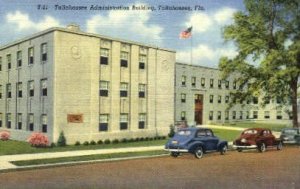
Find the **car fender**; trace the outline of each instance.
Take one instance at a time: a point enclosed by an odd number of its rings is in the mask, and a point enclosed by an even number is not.
[[[197,147],[201,146],[205,152],[205,146],[203,142],[199,141],[194,141],[192,142],[189,144],[188,143],[188,148],[189,152],[193,153],[196,149]]]
[[[221,150],[224,145],[227,145],[228,147],[228,142],[226,141],[219,141],[217,146],[218,150]]]

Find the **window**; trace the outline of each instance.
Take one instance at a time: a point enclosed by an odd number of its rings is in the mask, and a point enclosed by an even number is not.
[[[253,104],[258,104],[258,97],[253,97]]]
[[[213,120],[213,111],[210,111],[209,114],[209,120]]]
[[[218,111],[218,115],[217,119],[220,120],[221,120],[221,111]]]
[[[28,49],[28,64],[30,65],[34,64],[34,48],[32,47]]]
[[[102,96],[106,96],[107,97],[108,96],[109,82],[107,81],[100,81],[100,88],[99,95]]]
[[[270,104],[270,97],[264,97],[264,103],[266,104]]]
[[[99,119],[99,131],[108,131],[109,116],[108,114],[100,114]]]
[[[280,111],[277,111],[276,115],[276,119],[277,119],[281,120],[282,118],[282,111],[278,110]]]
[[[47,125],[48,119],[47,121],[47,116],[48,115],[44,114],[41,116],[42,126],[42,131],[43,133],[47,133],[48,127],[47,129]]]
[[[17,120],[17,124],[16,129],[21,130],[22,128],[22,114],[20,113],[18,113]]]
[[[229,89],[229,80],[228,82],[226,79],[225,84],[226,89]]]
[[[26,128],[30,131],[34,131],[34,114],[30,114],[32,113],[28,114],[28,128]]]
[[[121,114],[120,117],[120,130],[127,130],[128,128],[128,114]]]
[[[8,92],[6,94],[7,98],[12,98],[12,93],[11,84],[7,84],[6,91]]]
[[[221,103],[222,101],[222,96],[220,94],[218,97],[218,103]]]
[[[100,64],[103,65],[108,65],[109,50],[110,49],[106,49],[102,48],[100,50]]]
[[[6,116],[6,126],[9,130],[11,127],[11,113],[7,113]]]
[[[0,71],[2,71],[2,57],[0,57]]]
[[[214,86],[214,79],[210,79],[210,88],[213,88]]]
[[[232,114],[232,119],[236,119],[236,111],[233,111]]]
[[[192,77],[191,80],[191,85],[192,87],[196,87],[196,77]]]
[[[139,98],[145,98],[145,94],[146,86],[145,84],[139,84]]]
[[[270,112],[269,111],[265,111],[264,113],[264,117],[265,119],[269,119],[270,117]]]
[[[225,120],[229,120],[229,111],[225,111]]]
[[[17,85],[18,94],[18,98],[22,98],[22,82],[18,82]]]
[[[182,93],[181,96],[181,102],[184,103],[186,102],[186,94]]]
[[[218,88],[221,89],[222,87],[222,80],[218,80]]]
[[[201,78],[201,86],[204,87],[205,87],[205,78]]]
[[[128,95],[128,83],[126,83],[122,82],[120,85],[120,97],[127,97]]]
[[[202,101],[202,95],[198,94],[195,94],[194,97],[195,99],[195,103],[201,103]]]
[[[17,67],[21,67],[22,65],[22,51],[18,51],[17,54]]]
[[[3,118],[2,113],[0,113],[0,127],[2,127],[2,122]]]
[[[139,55],[139,69],[143,70],[144,68],[145,70],[145,66],[147,58],[146,55]]]
[[[212,102],[213,104],[213,100],[214,96],[212,95],[211,94],[209,99],[211,104]]]
[[[229,95],[225,96],[225,103],[229,103],[229,96],[227,96]]]
[[[246,113],[246,119],[249,119],[250,115],[250,112],[248,110]]]
[[[128,67],[128,63],[129,53],[127,52],[123,52],[122,50],[121,55],[120,66],[123,67]]]
[[[48,61],[47,60],[47,43],[43,43],[42,45],[41,43],[41,58],[42,62]]]
[[[11,54],[8,54],[7,57],[7,67],[9,71],[11,68]]]
[[[258,111],[253,111],[253,119],[257,119],[258,117]]]
[[[41,96],[47,96],[47,79],[42,79],[41,82]]]
[[[182,86],[186,86],[186,76],[183,75],[181,78],[181,82]]]
[[[28,85],[29,97],[33,97],[34,95],[34,81],[28,81]]]
[[[239,119],[241,119],[242,121],[243,117],[243,113],[244,112],[240,111]]]
[[[276,102],[277,104],[281,104],[282,102],[282,98],[278,97],[276,97]]]
[[[146,118],[146,114],[144,113],[140,113],[139,116],[139,129],[144,129],[145,128]]]
[[[233,89],[236,89],[237,87],[237,82],[235,80],[233,83]]]
[[[1,84],[0,86],[0,99],[2,99],[2,94],[3,92],[2,91],[3,89]]]
[[[187,112],[183,111],[181,113],[181,119],[182,121],[186,120],[186,113]]]

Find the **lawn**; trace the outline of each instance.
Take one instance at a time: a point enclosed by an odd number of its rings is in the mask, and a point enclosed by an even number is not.
[[[223,140],[229,141],[233,141],[234,140],[240,135],[241,131],[232,130],[218,129],[212,129],[214,133],[214,135],[218,137]]]
[[[284,128],[287,127],[287,124],[273,123],[267,123],[251,122],[237,122],[235,123],[226,123],[222,125],[227,126],[237,127],[248,128],[256,128],[254,127],[263,128],[268,128],[272,130],[273,131],[280,131]]]

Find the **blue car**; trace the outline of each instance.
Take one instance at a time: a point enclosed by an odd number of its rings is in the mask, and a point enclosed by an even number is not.
[[[179,129],[175,135],[167,142],[165,146],[165,150],[169,151],[172,157],[177,157],[182,153],[190,153],[194,154],[196,158],[201,159],[204,153],[216,151],[221,153],[221,155],[223,155],[227,152],[228,146],[228,142],[226,141],[221,140],[217,137],[216,137],[211,129],[198,127],[193,127],[189,128],[185,128]]]

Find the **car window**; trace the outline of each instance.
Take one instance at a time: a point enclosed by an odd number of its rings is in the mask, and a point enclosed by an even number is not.
[[[206,130],[206,135],[209,136],[213,136],[212,132],[210,130]]]
[[[191,131],[187,130],[182,130],[178,132],[178,135],[184,136],[188,136],[191,135]]]
[[[257,130],[247,130],[243,132],[243,134],[247,134],[252,135],[257,134]]]
[[[287,129],[282,131],[284,132],[282,133],[287,134],[297,134],[297,130],[293,129]]]
[[[205,130],[199,130],[197,133],[197,137],[206,136],[206,134]]]

